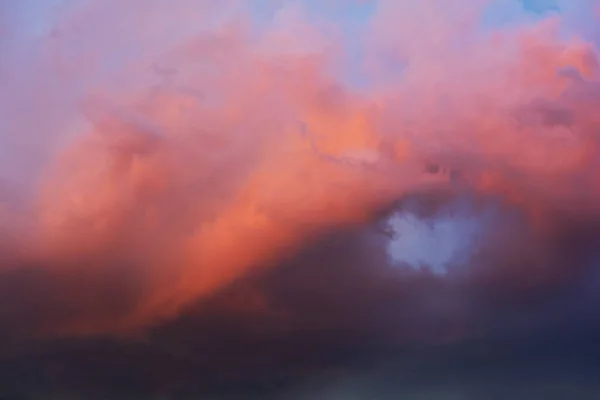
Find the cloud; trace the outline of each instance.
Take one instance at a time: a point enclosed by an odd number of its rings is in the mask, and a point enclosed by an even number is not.
[[[299,380],[421,346],[457,346],[477,340],[528,343],[547,330],[561,332],[566,318],[575,314],[572,331],[594,322],[594,277],[597,261],[599,175],[596,107],[600,101],[597,54],[592,28],[574,36],[573,17],[592,5],[581,1],[566,14],[533,17],[511,2],[505,9],[524,17],[514,24],[480,27],[488,2],[374,2],[366,20],[353,28],[361,38],[347,37],[335,22],[316,18],[316,5],[288,2],[273,4],[273,18],[253,19],[258,6],[236,1],[216,3],[179,0],[168,3],[150,1],[67,3],[46,35],[28,36],[26,26],[5,26],[0,42],[10,56],[0,59],[0,96],[1,248],[0,322],[3,340],[26,354],[41,345],[68,371],[47,380],[48,391],[73,379],[71,357],[115,366],[120,357],[100,357],[98,347],[133,352],[132,366],[114,372],[125,380],[167,375],[165,389],[197,392],[223,382],[261,382],[271,375],[282,381]],[[458,238],[465,255],[448,260],[441,275],[427,267],[410,265],[401,253],[389,258],[390,217],[407,214],[432,225],[465,217],[477,225],[476,234]],[[81,379],[81,387],[111,387],[109,374]],[[363,55],[348,78],[346,61],[357,47]],[[183,370],[179,376],[156,366],[163,361]],[[127,374],[139,368],[149,356],[148,369],[135,378]],[[207,376],[195,387],[190,380],[201,373]]]

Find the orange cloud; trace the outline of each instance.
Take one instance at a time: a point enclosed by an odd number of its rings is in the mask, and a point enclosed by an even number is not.
[[[59,322],[57,328],[80,332],[119,330],[151,324],[158,318],[172,317],[185,307],[212,294],[258,268],[264,268],[298,249],[319,232],[369,223],[404,196],[431,190],[451,190],[450,177],[424,173],[426,159],[460,173],[469,191],[500,197],[543,221],[548,211],[568,203],[593,205],[598,195],[598,176],[592,169],[599,150],[593,133],[599,122],[595,112],[600,96],[595,87],[598,69],[595,49],[583,41],[564,42],[556,33],[560,20],[546,21],[532,29],[500,31],[488,36],[475,33],[475,11],[453,11],[451,24],[441,18],[437,1],[419,9],[382,7],[372,21],[367,64],[384,66],[388,55],[406,61],[404,73],[366,91],[354,90],[337,78],[334,67],[344,47],[293,11],[271,30],[256,32],[248,20],[224,6],[214,7],[181,0],[169,8],[156,1],[108,9],[98,3],[71,15],[53,39],[42,43],[39,73],[58,77],[67,85],[72,74],[72,97],[82,101],[64,114],[69,133],[51,140],[60,144],[48,154],[34,199],[33,235],[23,236],[24,264],[32,263],[63,274],[76,276],[84,271],[122,270],[136,285],[135,297],[119,312],[80,313]],[[67,302],[77,302],[79,294],[64,293]],[[308,39],[318,40],[329,46],[311,46]],[[240,4],[231,1],[231,10],[244,10]],[[50,87],[59,99],[61,87]],[[560,74],[568,66],[576,74]],[[107,299],[97,298],[86,301],[102,303]],[[203,31],[194,28],[197,17]]]

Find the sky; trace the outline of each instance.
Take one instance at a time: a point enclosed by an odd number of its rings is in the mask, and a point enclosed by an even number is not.
[[[600,66],[598,58],[600,3],[593,0],[548,1],[484,0],[247,0],[0,0],[0,399],[374,399],[595,399],[599,397],[600,277],[600,141]]]

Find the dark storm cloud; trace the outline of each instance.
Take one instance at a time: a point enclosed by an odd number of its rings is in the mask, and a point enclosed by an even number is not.
[[[595,311],[599,299],[587,288],[592,278],[588,273],[550,286],[543,280],[522,288],[507,284],[516,278],[491,274],[483,278],[460,271],[443,277],[407,266],[390,266],[384,244],[385,238],[374,227],[328,234],[285,262],[266,272],[238,281],[220,293],[194,306],[173,322],[163,324],[140,336],[118,340],[98,338],[43,340],[22,345],[16,354],[3,356],[2,370],[13,393],[69,393],[87,396],[109,394],[126,398],[151,398],[165,393],[176,398],[197,398],[209,393],[218,398],[334,398],[336,392],[352,392],[355,398],[395,398],[399,395],[440,397],[465,395],[475,399],[506,395],[525,399],[525,393],[551,393],[558,398],[568,392],[592,399],[598,392],[594,377],[600,369],[596,356],[600,350],[596,342],[600,327]],[[584,244],[589,225],[576,235]]]

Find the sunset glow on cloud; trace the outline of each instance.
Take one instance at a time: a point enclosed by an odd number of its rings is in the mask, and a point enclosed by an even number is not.
[[[200,304],[210,311],[213,300],[251,279],[267,279],[266,288],[252,288],[253,310],[278,326],[320,326],[319,314],[296,306],[294,287],[320,300],[331,324],[397,343],[445,343],[512,328],[514,307],[527,314],[556,293],[575,287],[597,268],[600,207],[600,82],[594,2],[443,1],[300,1],[96,0],[37,3],[32,0],[19,5],[0,1],[0,280],[0,322],[9,340],[142,335],[185,317]],[[412,320],[411,326],[390,322],[396,313]]]

